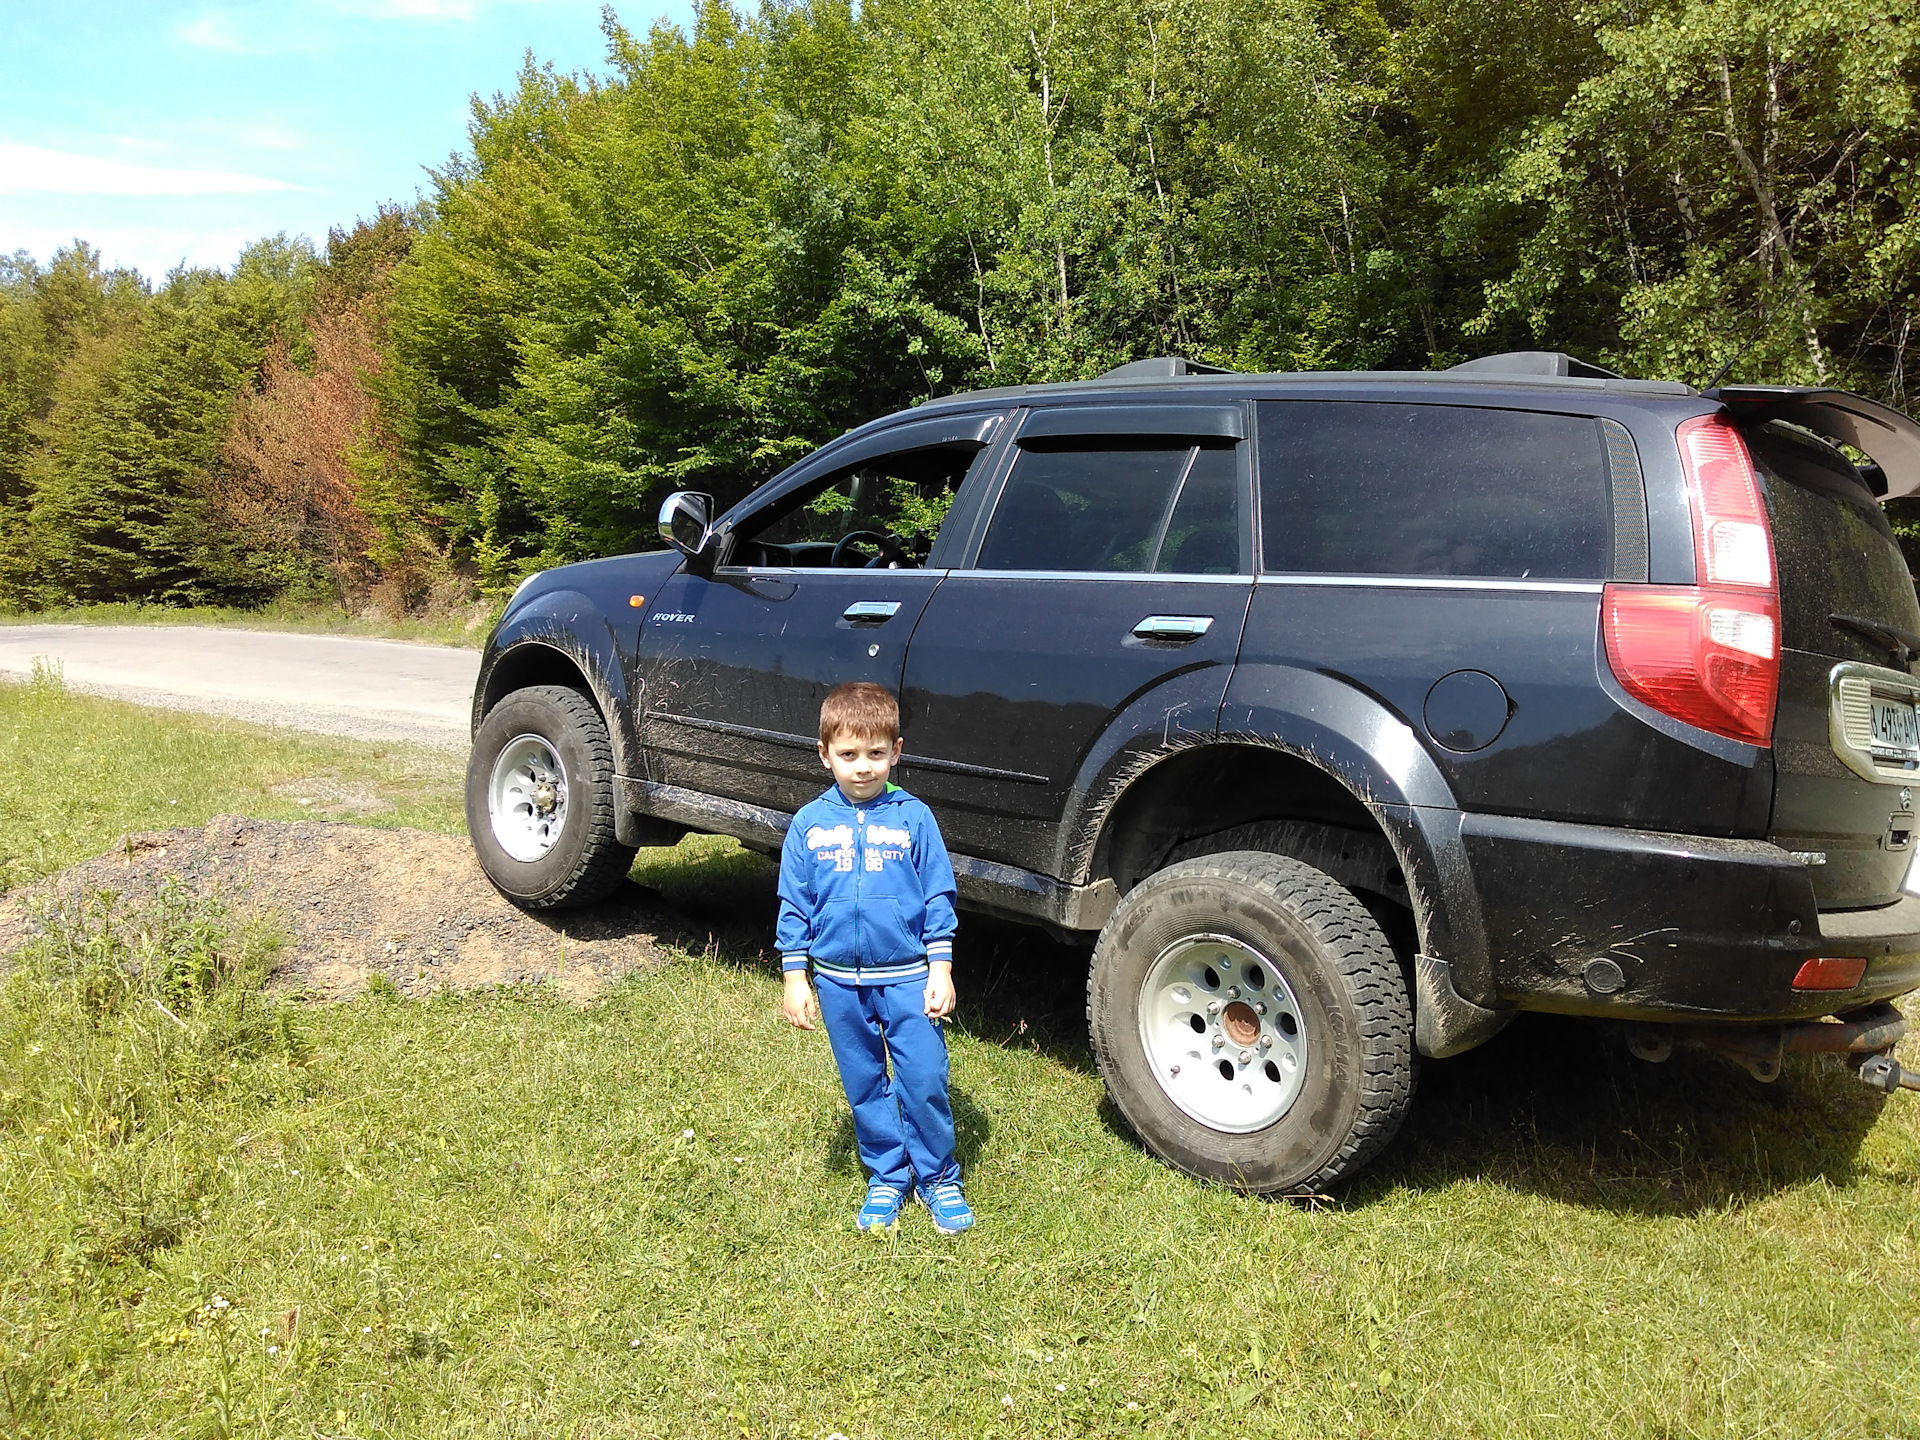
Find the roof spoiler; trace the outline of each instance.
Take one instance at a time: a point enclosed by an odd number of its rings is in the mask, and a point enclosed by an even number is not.
[[[1829,388],[1750,385],[1729,385],[1703,392],[1705,398],[1720,402],[1745,423],[1761,423],[1778,419],[1862,451],[1873,463],[1861,471],[1881,502],[1920,494],[1920,424],[1897,410],[1854,394]]]

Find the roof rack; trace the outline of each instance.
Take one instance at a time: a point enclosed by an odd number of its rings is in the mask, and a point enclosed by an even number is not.
[[[1578,359],[1562,352],[1519,351],[1481,357],[1449,367],[1449,372],[1470,372],[1532,376],[1607,379],[1626,378],[1613,371]]]
[[[1228,369],[1209,365],[1182,357],[1169,356],[1139,360],[1115,367],[1096,377],[1101,380],[1116,379],[1170,378],[1194,375],[1219,375],[1237,373]]]

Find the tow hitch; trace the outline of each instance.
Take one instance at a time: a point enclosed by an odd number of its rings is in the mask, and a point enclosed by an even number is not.
[[[1869,1057],[1861,1066],[1858,1073],[1862,1082],[1878,1090],[1891,1094],[1900,1089],[1920,1091],[1920,1072],[1907,1070],[1889,1055],[1875,1055]]]
[[[1859,1072],[1864,1082],[1889,1093],[1901,1088],[1920,1090],[1920,1073],[1905,1070],[1887,1054],[1904,1036],[1908,1024],[1893,1004],[1881,1002],[1836,1018],[1775,1025],[1672,1026],[1637,1024],[1626,1025],[1627,1048],[1638,1058],[1656,1064],[1668,1059],[1676,1043],[1692,1045],[1718,1053],[1741,1065],[1758,1080],[1769,1083],[1780,1077],[1784,1055],[1822,1053],[1865,1057]]]

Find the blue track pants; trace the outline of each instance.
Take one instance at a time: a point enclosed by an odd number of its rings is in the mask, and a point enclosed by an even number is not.
[[[941,1027],[924,1013],[926,976],[880,985],[847,985],[822,976],[815,979],[818,1004],[852,1114],[860,1161],[871,1178],[905,1187],[916,1180],[921,1187],[959,1178],[953,1117],[948,1096],[948,1052]]]

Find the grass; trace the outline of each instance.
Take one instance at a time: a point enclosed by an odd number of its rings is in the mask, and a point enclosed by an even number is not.
[[[313,818],[314,809],[300,805],[304,780],[329,782],[329,790],[354,790],[379,811],[367,823],[462,831],[459,758],[420,747],[371,745],[306,736],[208,717],[188,716],[67,693],[53,672],[42,670],[30,684],[0,683],[0,736],[9,759],[0,775],[0,892],[99,853],[128,831],[204,823],[218,813],[239,813],[274,819]]]
[[[825,1042],[779,1022],[768,865],[723,841],[642,854],[637,877],[713,925],[714,943],[578,1012],[539,987],[412,1003],[377,994],[337,1008],[272,1011],[251,989],[275,943],[270,926],[157,899],[141,910],[97,900],[18,958],[0,1008],[0,1429],[23,1435],[928,1436],[1912,1436],[1920,1433],[1920,1097],[1877,1098],[1831,1063],[1795,1062],[1774,1087],[1685,1051],[1655,1068],[1574,1022],[1524,1021],[1479,1052],[1429,1067],[1405,1137],[1365,1180],[1318,1205],[1250,1200],[1179,1178],[1140,1151],[1104,1104],[1078,1015],[1083,956],[1014,928],[966,919],[953,1091],[978,1232],[945,1241],[914,1211],[889,1241],[850,1232],[861,1183]],[[88,784],[97,755],[44,755],[48,788]],[[0,806],[0,838],[11,849],[24,819]],[[233,749],[281,742],[218,726]],[[156,735],[194,722],[146,714]]]
[[[131,603],[106,603],[30,612],[0,612],[0,624],[185,625],[352,635],[478,649],[503,608],[496,602],[478,602],[443,615],[391,617],[371,609],[350,613],[331,605],[280,600],[252,610],[217,606],[177,607]]]

